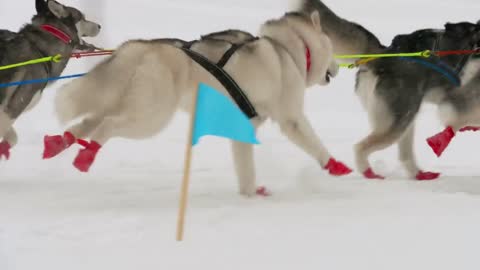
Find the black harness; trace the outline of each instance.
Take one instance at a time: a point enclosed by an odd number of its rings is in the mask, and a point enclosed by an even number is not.
[[[257,117],[258,115],[254,107],[242,89],[236,82],[224,69],[225,66],[238,49],[249,43],[258,39],[257,38],[238,44],[231,44],[231,48],[227,50],[218,63],[214,63],[212,62],[202,55],[190,49],[198,41],[189,42],[181,48],[189,57],[200,65],[220,82],[245,115],[250,119]]]

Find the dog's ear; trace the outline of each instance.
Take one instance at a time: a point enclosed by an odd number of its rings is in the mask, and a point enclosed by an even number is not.
[[[36,0],[36,8],[37,14],[43,14],[47,12],[48,12],[48,6],[46,1],[44,0]]]
[[[448,31],[455,31],[456,29],[456,24],[450,23],[446,23],[445,26],[445,30]]]
[[[58,18],[64,18],[68,16],[69,15],[67,11],[64,6],[57,2],[53,0],[48,0],[48,7],[51,12]]]
[[[320,30],[322,29],[321,22],[321,18],[319,13],[316,9],[315,11],[311,13],[310,17],[313,25],[314,27]]]

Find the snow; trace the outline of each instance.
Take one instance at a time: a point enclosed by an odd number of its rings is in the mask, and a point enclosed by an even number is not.
[[[256,149],[256,162],[259,182],[268,186],[275,194],[270,198],[245,199],[237,195],[236,182],[228,142],[220,139],[208,139],[195,149],[190,200],[187,221],[186,242],[175,243],[175,224],[188,122],[186,116],[180,114],[166,131],[153,139],[145,141],[114,140],[104,148],[89,175],[76,173],[71,164],[76,148],[51,161],[41,161],[43,135],[62,132],[54,116],[52,102],[58,83],[46,91],[40,105],[20,119],[16,125],[20,134],[20,145],[12,152],[12,161],[0,163],[0,270],[171,269],[366,269],[371,270],[390,269],[477,269],[480,217],[480,171],[475,154],[480,151],[477,135],[471,132],[457,137],[442,159],[437,159],[423,140],[442,129],[433,107],[425,106],[418,121],[416,148],[419,160],[424,168],[441,171],[446,174],[438,182],[420,183],[408,180],[397,159],[397,152],[394,147],[373,156],[375,169],[389,177],[383,182],[364,181],[358,173],[339,179],[330,177],[310,158],[288,142],[275,125],[269,124],[261,130],[259,136],[263,144]],[[119,1],[107,0],[105,15],[97,10],[91,17],[102,22],[104,32],[100,39],[105,47],[114,47],[128,38],[174,37],[193,39],[204,33],[229,28],[239,28],[255,32],[261,22],[284,13],[289,1],[269,0],[246,1],[234,0],[197,1],[193,0],[127,0]],[[447,21],[477,21],[480,2],[472,0],[369,1],[327,0],[327,4],[342,16],[361,23],[388,44],[394,35],[428,27],[439,28]],[[307,113],[322,139],[337,158],[353,166],[352,146],[369,132],[366,116],[353,92],[355,71],[344,70],[329,87],[310,89],[307,98]],[[33,14],[33,1],[17,1],[0,3],[1,28],[17,29]],[[100,59],[73,60],[65,74],[83,73]],[[95,2],[83,1],[90,11],[95,11]],[[76,5],[80,1],[67,1]]]

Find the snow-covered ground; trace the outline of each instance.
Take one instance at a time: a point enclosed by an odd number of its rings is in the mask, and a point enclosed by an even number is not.
[[[478,269],[479,262],[477,250],[480,240],[480,169],[478,159],[480,134],[461,134],[439,161],[423,142],[425,138],[441,129],[433,107],[425,106],[419,119],[416,147],[420,163],[427,169],[442,171],[446,175],[437,182],[420,183],[407,180],[396,157],[397,151],[393,147],[374,156],[375,169],[389,177],[385,182],[364,181],[358,173],[339,179],[328,176],[316,163],[286,140],[275,125],[268,125],[258,134],[263,144],[257,148],[256,155],[259,182],[268,186],[275,195],[266,199],[246,199],[237,195],[229,144],[221,139],[206,139],[195,151],[191,193],[185,242],[177,243],[174,238],[177,206],[188,120],[185,115],[179,115],[167,130],[154,139],[145,141],[114,140],[104,148],[90,174],[82,175],[74,170],[71,164],[76,151],[72,150],[53,161],[41,161],[43,135],[62,132],[53,115],[52,100],[59,83],[48,90],[39,106],[19,121],[20,144],[12,154],[12,161],[0,163],[0,270],[173,269],[366,269],[370,270],[417,269]],[[173,37],[193,39],[204,33],[227,28],[239,28],[255,32],[261,21],[283,14],[289,4],[284,0],[211,0],[207,1],[191,0],[107,0],[104,13],[98,11],[91,17],[103,23],[102,45],[110,49],[128,38]],[[394,35],[428,27],[441,28],[446,21],[479,20],[480,2],[473,0],[432,0],[378,1],[325,0],[327,4],[344,17],[358,21],[388,43]],[[368,132],[366,117],[353,93],[354,71],[344,70],[329,87],[312,89],[307,96],[308,115],[321,137],[337,158],[353,166],[352,145]],[[5,1],[0,2],[1,28],[18,29],[33,13],[34,1]],[[65,74],[84,72],[100,59],[73,60]],[[95,10],[96,1],[81,1],[89,10]],[[67,1],[77,5],[80,1]]]

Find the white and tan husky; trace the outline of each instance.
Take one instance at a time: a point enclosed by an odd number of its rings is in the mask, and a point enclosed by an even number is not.
[[[97,66],[87,75],[68,84],[57,93],[56,106],[59,119],[63,124],[79,119],[81,123],[71,126],[64,136],[65,148],[72,144],[76,138],[90,138],[89,142],[79,140],[85,148],[81,150],[74,162],[76,168],[84,172],[88,171],[101,147],[114,137],[122,137],[132,139],[145,139],[156,135],[166,126],[179,108],[190,110],[194,92],[200,82],[207,84],[228,95],[226,91],[214,77],[177,47],[153,40],[149,41],[132,40],[121,45],[112,57]],[[322,32],[319,13],[315,11],[311,13],[289,13],[278,19],[269,21],[261,27],[259,39],[244,46],[234,54],[224,68],[236,81],[246,94],[260,116],[251,120],[257,128],[268,118],[278,123],[283,133],[294,143],[318,161],[320,165],[332,174],[338,176],[348,174],[352,171],[342,163],[335,160],[318,137],[304,113],[304,97],[306,89],[311,86],[328,84],[330,77],[338,74],[338,66],[333,57],[332,45],[327,35]],[[239,192],[249,197],[258,193],[254,167],[253,146],[232,141],[235,166],[239,182]]]

